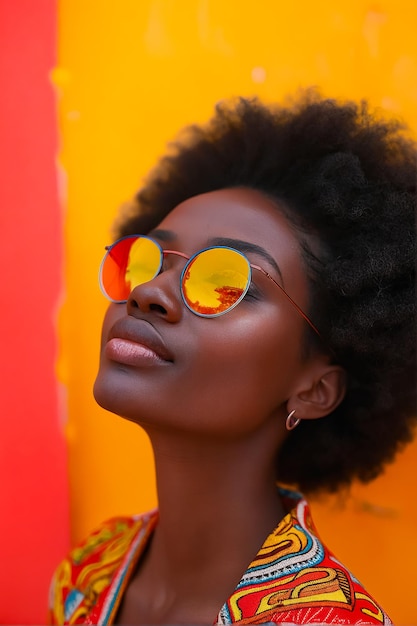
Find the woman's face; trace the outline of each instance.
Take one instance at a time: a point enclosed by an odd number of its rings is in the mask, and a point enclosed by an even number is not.
[[[163,272],[152,280],[133,289],[126,304],[111,304],[104,319],[99,370],[94,391],[97,402],[105,408],[149,428],[165,428],[179,432],[232,439],[253,432],[272,416],[286,416],[286,402],[293,392],[303,371],[302,342],[306,323],[272,281],[256,270],[251,274],[257,288],[255,296],[249,294],[232,310],[216,318],[200,318],[185,307],[180,294],[180,275],[186,261],[177,255],[167,255]],[[297,237],[289,223],[271,200],[254,190],[241,188],[220,190],[193,197],[178,205],[157,227],[165,232],[163,237],[150,233],[164,248],[180,251],[190,256],[211,244],[211,239],[222,238],[244,241],[262,248],[275,262],[276,266],[258,252],[246,252],[249,261],[266,269],[304,310],[308,308],[307,284]]]

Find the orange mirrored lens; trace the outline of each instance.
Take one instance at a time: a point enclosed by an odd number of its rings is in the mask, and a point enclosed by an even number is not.
[[[126,301],[134,287],[149,281],[159,272],[161,264],[161,251],[156,243],[145,237],[127,237],[120,240],[110,248],[103,262],[101,270],[101,278],[103,287],[106,293],[113,301],[120,302]]]
[[[215,316],[233,307],[242,299],[246,292],[250,281],[250,266],[246,258],[237,251],[227,248],[218,247],[203,251],[190,260],[182,279],[183,296],[187,306],[199,315]]]

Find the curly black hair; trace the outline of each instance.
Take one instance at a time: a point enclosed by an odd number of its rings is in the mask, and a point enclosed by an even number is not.
[[[277,460],[279,479],[308,493],[323,491],[333,492],[357,479],[366,482],[376,477],[404,444],[411,440],[416,417],[415,216],[416,180],[416,146],[401,123],[371,112],[367,103],[342,102],[322,98],[314,91],[308,91],[283,105],[265,105],[255,98],[226,101],[217,105],[214,117],[205,125],[186,128],[149,176],[129,210],[124,212],[116,225],[119,235],[149,232],[177,205],[190,197],[214,190],[235,187],[253,188],[274,199],[299,231],[310,289],[310,314],[336,359],[347,371],[349,388],[343,401],[332,414],[319,420],[305,420],[286,440]]]

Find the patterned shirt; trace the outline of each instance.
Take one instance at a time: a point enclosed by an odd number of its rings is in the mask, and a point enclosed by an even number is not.
[[[287,514],[268,537],[242,577],[231,596],[225,601],[213,623],[217,625],[281,623],[300,624],[393,624],[385,613],[359,582],[333,555],[322,543],[314,526],[307,501],[298,493],[280,489],[280,495]],[[144,515],[111,519],[103,524],[82,543],[59,565],[52,580],[50,598],[50,624],[92,624],[109,625],[113,624],[123,596],[158,521],[157,510]]]

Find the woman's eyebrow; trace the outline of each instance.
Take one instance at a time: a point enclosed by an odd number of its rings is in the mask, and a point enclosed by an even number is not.
[[[160,241],[169,242],[175,240],[177,236],[176,235],[173,231],[161,229],[154,229],[149,232],[147,236],[155,238],[162,240]]]
[[[217,237],[209,240],[208,245],[228,246],[236,249],[243,253],[253,253],[265,259],[275,270],[279,276],[283,285],[284,285],[283,277],[279,267],[274,258],[262,247],[256,244],[238,239]]]

